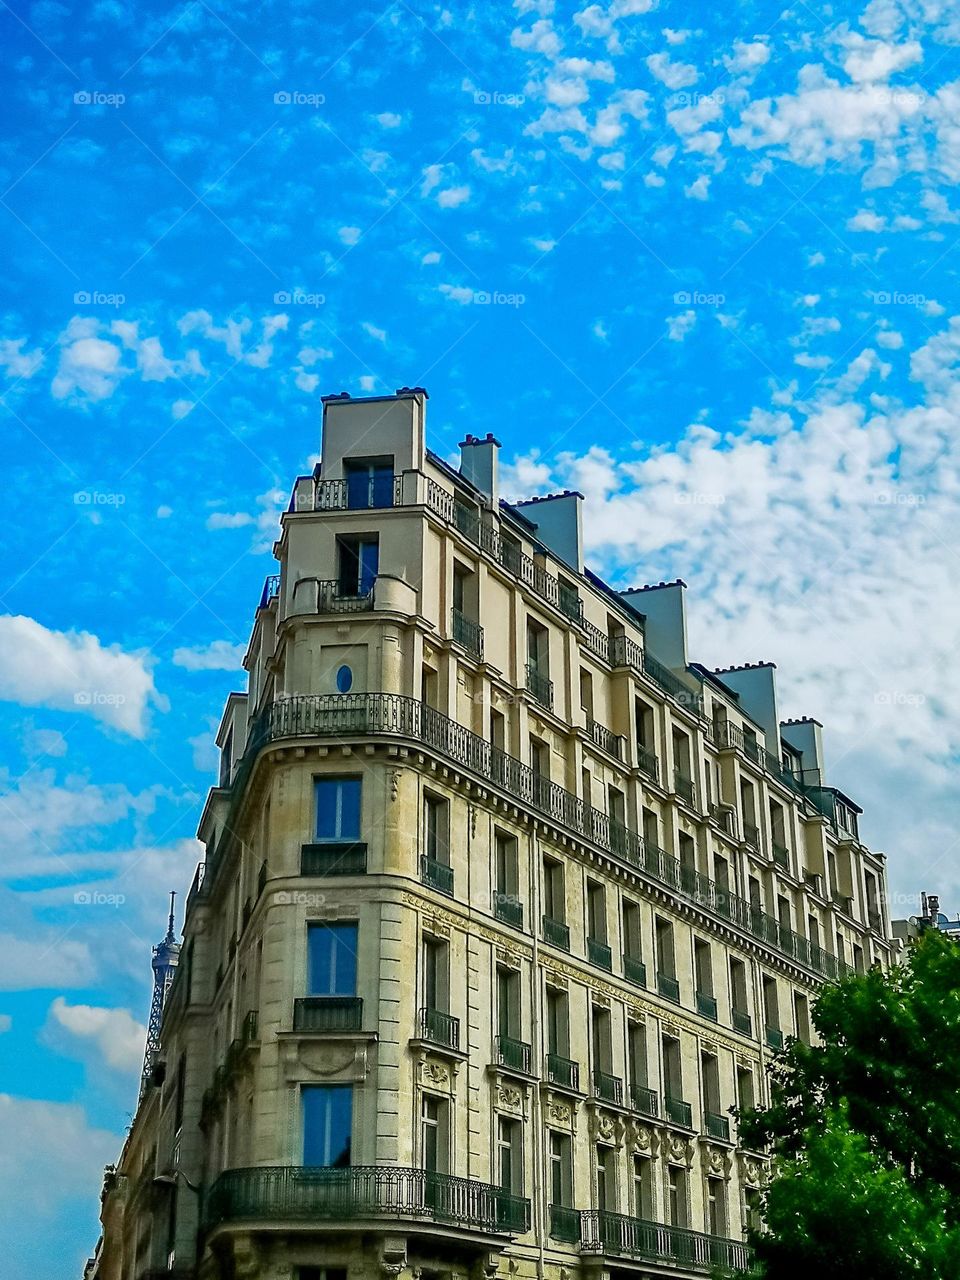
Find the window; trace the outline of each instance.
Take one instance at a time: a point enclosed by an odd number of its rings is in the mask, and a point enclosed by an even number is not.
[[[671,923],[658,917],[655,923],[656,959],[658,975],[672,981],[675,980],[675,962],[673,928]]]
[[[501,1116],[497,1117],[497,1138],[499,1185],[505,1191],[512,1194],[522,1194],[523,1185],[522,1136],[522,1125],[518,1119]]]
[[[336,687],[338,692],[342,694],[348,693],[352,687],[353,679],[353,673],[349,666],[344,664],[339,667],[336,674]]]
[[[447,801],[429,794],[425,794],[424,803],[424,812],[425,816],[424,829],[425,852],[427,857],[435,862],[449,865],[449,805]]]
[[[707,1178],[707,1231],[712,1235],[719,1237],[727,1237],[726,1184],[722,1179]]]
[[[350,1165],[352,1117],[352,1085],[323,1086],[319,1085],[301,1085],[301,1096],[303,1127],[303,1162],[306,1167],[345,1167]]]
[[[354,598],[368,595],[372,589],[379,570],[379,542],[376,534],[338,539],[339,556],[338,592],[341,597]]]
[[[597,1207],[602,1210],[616,1211],[616,1177],[615,1154],[614,1150],[608,1146],[596,1145]]]
[[[449,1105],[447,1100],[425,1094],[422,1101],[421,1124],[421,1144],[422,1166],[427,1172],[448,1173],[449,1161],[449,1132],[448,1119]]]
[[[606,943],[607,937],[606,904],[606,897],[604,887],[600,882],[587,880],[587,914],[588,938],[593,941],[602,944]]]
[[[358,840],[360,836],[361,792],[361,779],[356,777],[325,777],[315,779],[316,841],[349,841]]]
[[[544,858],[543,864],[544,884],[544,912],[550,919],[560,922],[564,922],[566,917],[563,864],[555,859]]]
[[[445,1012],[448,1007],[448,947],[446,941],[425,933],[423,940],[423,967],[424,1005],[429,1009]]]
[[[546,991],[547,1035],[547,1047],[549,1053],[563,1057],[567,1056],[569,1048],[568,1013],[567,993],[553,987],[548,987]]]
[[[519,1038],[520,1026],[520,974],[514,970],[497,966],[497,1023],[499,1035],[514,1039]]]
[[[591,1005],[591,1014],[593,1063],[594,1070],[608,1074],[612,1073],[612,1040],[610,1011],[602,1006]]]
[[[795,1032],[797,1038],[805,1043],[810,1044],[811,1036],[808,1001],[806,995],[799,992],[794,992],[794,1010]]]
[[[742,1112],[752,1109],[755,1104],[754,1079],[753,1072],[747,1067],[738,1067],[736,1072],[737,1084],[737,1108]]]
[[[719,1067],[716,1055],[708,1053],[701,1053],[701,1073],[704,1113],[714,1117],[721,1117],[719,1071]]]
[[[688,1224],[688,1180],[686,1171],[673,1166],[669,1166],[667,1175],[668,1181],[668,1217],[670,1225],[685,1228]]]
[[[394,481],[393,459],[372,461],[357,461],[345,462],[344,467],[346,479],[347,501],[348,509],[382,508],[392,506]]]
[[[176,1080],[174,1126],[174,1130],[179,1130],[182,1126],[184,1103],[186,1072],[186,1054],[181,1054],[178,1065]]]
[[[642,959],[640,907],[638,903],[624,899],[622,905],[622,927],[624,956],[638,961]]]
[[[667,1099],[678,1100],[683,1100],[680,1043],[675,1037],[663,1036],[662,1041],[664,1094]]]
[[[628,1061],[629,1082],[632,1090],[643,1089],[647,1084],[647,1067],[646,1056],[645,1027],[643,1023],[631,1020],[628,1024],[627,1033]]]
[[[713,998],[713,976],[711,947],[709,942],[699,939],[694,940],[694,960],[697,994],[709,998]]]
[[[518,846],[515,838],[498,830],[495,834],[495,886],[497,895],[504,899],[516,899],[518,892]]]
[[[228,733],[221,751],[219,777],[219,787],[224,788],[229,787],[231,782],[232,762],[232,749],[233,733],[232,728]]]
[[[593,719],[593,679],[592,674],[587,670],[581,667],[579,676],[580,688],[580,704],[588,719]]]
[[[648,1221],[655,1220],[655,1201],[654,1170],[653,1161],[647,1158],[636,1156],[633,1164],[634,1174],[634,1216]]]
[[[572,1202],[572,1173],[571,1140],[568,1135],[551,1130],[549,1134],[549,1159],[550,1199],[552,1204],[569,1207]]]
[[[354,923],[316,923],[308,925],[308,972],[309,994],[313,996],[325,996],[354,995],[356,991],[356,974],[358,939],[358,925]]]
[[[778,1031],[780,1027],[780,1022],[776,979],[764,975],[762,982],[762,988],[765,1025],[768,1031]]]
[[[740,1015],[740,1022],[737,1029],[749,1031],[749,1026],[744,1024],[744,1019],[749,1017],[746,972],[744,961],[731,957],[730,962],[730,1001],[735,1023],[737,1023],[736,1015]]]
[[[635,704],[635,726],[638,746],[652,752],[654,748],[654,713],[652,707],[637,698]]]

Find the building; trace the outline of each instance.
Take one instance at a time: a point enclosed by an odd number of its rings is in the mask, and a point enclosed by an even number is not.
[[[569,492],[509,505],[498,498],[498,440],[466,437],[458,472],[425,447],[426,391],[404,388],[391,397],[325,397],[321,468],[296,482],[247,648],[248,691],[229,696],[217,738],[222,765],[199,824],[206,855],[188,896],[179,966],[164,1009],[160,1052],[117,1167],[108,1170],[102,1198],[103,1238],[88,1273],[99,1280],[144,1280],[170,1267],[176,1276],[289,1280],[621,1274],[687,1277],[746,1260],[743,1233],[766,1178],[763,1157],[739,1149],[731,1108],[765,1098],[765,1064],[787,1035],[810,1036],[809,1008],[821,982],[888,957],[883,858],[859,842],[857,805],[824,782],[819,723],[779,720],[774,666],[764,663],[711,671],[688,660],[682,581],[616,593],[583,565],[581,495]]]
[[[895,945],[902,949],[909,942],[915,941],[925,929],[936,928],[948,938],[960,941],[960,914],[951,919],[941,912],[939,895],[922,892],[920,896],[921,913],[905,919],[893,920],[891,927]]]

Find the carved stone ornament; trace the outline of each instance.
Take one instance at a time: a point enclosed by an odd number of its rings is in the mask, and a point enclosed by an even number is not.
[[[741,1156],[742,1172],[742,1180],[745,1186],[754,1189],[759,1189],[764,1185],[766,1171],[762,1163],[758,1160],[748,1156]]]
[[[729,1180],[731,1175],[732,1162],[726,1149],[711,1146],[706,1149],[706,1172],[708,1177]]]
[[[592,1115],[590,1125],[594,1141],[619,1147],[623,1144],[625,1132],[625,1126],[620,1118],[605,1111],[595,1110]]]
[[[692,1145],[683,1135],[670,1135],[666,1144],[665,1156],[670,1163],[683,1166],[687,1168],[691,1167],[693,1155]]]
[[[450,1082],[450,1074],[448,1069],[444,1064],[428,1059],[422,1063],[422,1077],[424,1082],[435,1087],[449,1088]]]
[[[498,1087],[497,1094],[497,1107],[500,1109],[505,1109],[513,1111],[518,1111],[522,1109],[523,1095],[519,1089],[503,1084]]]
[[[401,776],[403,772],[399,769],[392,769],[389,774],[390,788],[390,797],[392,803],[398,799]]]
[[[653,1156],[655,1152],[655,1131],[646,1125],[632,1124],[632,1146],[636,1154]]]
[[[572,1111],[570,1105],[557,1100],[550,1100],[547,1105],[546,1112],[547,1123],[555,1127],[560,1126],[570,1128],[572,1121]]]

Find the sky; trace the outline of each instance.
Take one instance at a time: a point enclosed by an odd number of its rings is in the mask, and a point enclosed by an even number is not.
[[[893,915],[915,912],[919,890],[940,891],[947,912],[960,910],[955,766],[960,745],[956,577],[960,503],[958,242],[960,238],[960,8],[943,0],[693,6],[665,0],[464,4],[144,3],[11,0],[0,5],[6,124],[0,139],[0,228],[6,253],[0,309],[0,453],[6,482],[0,525],[0,1118],[0,1209],[7,1280],[77,1275],[96,1238],[100,1169],[117,1154],[134,1105],[150,987],[149,946],[164,934],[167,889],[186,889],[199,855],[194,828],[215,765],[212,736],[226,692],[241,685],[240,662],[290,483],[317,460],[321,394],[428,387],[430,444],[451,459],[466,432],[498,434],[510,496],[581,489],[589,565],[621,588],[683,576],[689,587],[691,657],[712,667],[765,659],[778,663],[782,714],[824,721],[829,780],[864,805],[864,838],[887,853]]]

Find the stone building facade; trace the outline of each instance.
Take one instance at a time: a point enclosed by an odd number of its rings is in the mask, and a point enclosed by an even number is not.
[[[498,441],[467,437],[457,471],[425,447],[426,392],[404,388],[391,397],[324,399],[322,466],[296,481],[245,657],[249,688],[228,698],[217,740],[223,764],[199,825],[206,856],[188,895],[178,973],[165,1007],[160,1055],[117,1166],[107,1171],[102,1201],[103,1238],[87,1271],[98,1280],[138,1280],[159,1275],[287,1280],[599,1274],[690,1277],[745,1263],[743,1236],[767,1176],[761,1155],[740,1149],[731,1109],[765,1099],[765,1066],[786,1035],[810,1036],[809,1007],[821,982],[888,957],[883,859],[860,843],[857,805],[824,782],[820,725],[779,719],[774,666],[762,663],[709,672],[686,655],[685,586],[678,581],[617,593],[583,565],[581,495],[567,492],[512,505],[498,495]]]

